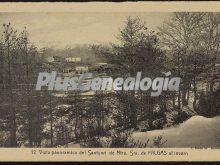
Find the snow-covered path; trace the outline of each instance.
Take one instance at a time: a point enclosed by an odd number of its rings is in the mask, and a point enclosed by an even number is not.
[[[164,130],[156,130],[145,132],[134,132],[131,136],[134,140],[136,142],[146,143],[147,139],[150,139],[148,147],[153,145],[153,143],[152,139],[155,137],[162,135],[163,139],[168,141],[162,146],[165,147],[195,147],[204,148],[202,147],[209,148],[211,147],[216,148],[220,148],[220,116],[219,116],[212,118],[207,118],[200,116],[194,116],[189,119],[183,123],[176,127],[163,129]]]

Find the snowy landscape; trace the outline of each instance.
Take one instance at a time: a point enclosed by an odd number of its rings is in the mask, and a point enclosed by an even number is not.
[[[189,119],[183,123],[177,126],[160,130],[156,130],[145,132],[134,132],[131,137],[137,142],[144,143],[146,142],[146,139],[154,139],[155,137],[162,136],[164,140],[165,139],[168,140],[164,143],[163,147],[168,147],[173,148],[177,147],[188,148],[188,147],[195,148],[219,148],[220,146],[220,137],[219,139],[220,131],[219,125],[220,123],[220,116],[219,116],[212,118],[208,118],[201,116],[194,116]],[[152,141],[149,145],[153,146]]]
[[[0,114],[0,147],[43,148],[43,147],[80,148],[184,148],[220,148],[220,53],[219,48],[220,34],[220,13],[179,12],[175,13],[161,13],[39,13],[0,13]],[[115,79],[119,77],[124,80],[129,77],[136,78],[137,73],[141,72],[141,78],[146,77],[153,80],[157,78],[163,80],[161,89],[159,84],[155,83],[156,88],[151,86],[148,90],[113,90],[90,90],[82,91],[77,89],[73,91],[49,89],[49,83],[36,90],[39,73],[50,73],[57,72],[57,77],[61,78],[60,85],[64,84],[64,77],[74,77],[78,78],[84,74],[89,73],[94,74],[94,78],[111,78]],[[165,79],[169,80],[174,77],[180,78],[180,83],[177,90],[166,90]],[[89,84],[92,80],[88,77],[82,81],[83,85]],[[153,96],[152,92],[162,89],[160,94]],[[129,82],[129,86],[134,86],[134,82]]]

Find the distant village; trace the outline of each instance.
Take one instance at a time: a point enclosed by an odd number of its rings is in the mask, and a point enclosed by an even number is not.
[[[48,56],[47,63],[49,66],[50,70],[54,70],[63,75],[64,76],[77,76],[86,73],[90,72],[92,73],[101,74],[105,73],[111,74],[113,69],[112,65],[102,62],[93,64],[83,61],[81,57],[68,57],[54,56],[53,57],[49,57]]]
[[[113,74],[115,69],[116,69],[113,64],[109,64],[104,62],[100,62],[92,64],[87,62],[88,61],[83,61],[81,57],[74,57],[70,56],[64,57],[58,56],[54,56],[52,57],[48,57],[47,60],[48,68],[50,68],[50,72],[52,70],[56,71],[60,74],[64,76],[78,76],[85,73],[89,73],[88,72],[96,74],[100,76],[100,75],[107,76],[105,75],[112,76]],[[215,70],[213,74],[210,78],[210,80],[213,76],[218,79],[215,81],[219,82],[220,64],[220,57],[217,57],[215,66]],[[199,76],[199,82],[202,78],[203,77],[200,78]]]

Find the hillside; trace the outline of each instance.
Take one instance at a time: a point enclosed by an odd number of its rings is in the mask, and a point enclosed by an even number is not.
[[[183,123],[176,127],[164,129],[162,130],[156,130],[145,132],[134,132],[131,136],[134,140],[134,142],[146,143],[147,139],[153,139],[157,137],[162,135],[163,139],[164,140],[168,140],[164,143],[163,147],[184,147],[209,148],[211,147],[216,148],[220,148],[220,116],[219,116],[212,118],[207,118],[200,116],[194,116],[189,119]],[[150,140],[148,144],[151,146],[153,142],[154,141]]]

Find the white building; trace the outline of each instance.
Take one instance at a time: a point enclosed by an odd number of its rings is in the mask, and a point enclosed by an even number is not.
[[[69,57],[65,58],[66,61],[69,62],[81,62],[81,57]]]
[[[76,71],[88,71],[88,66],[76,66]]]
[[[76,66],[75,71],[76,74],[81,74],[89,72],[88,71],[88,66]]]

